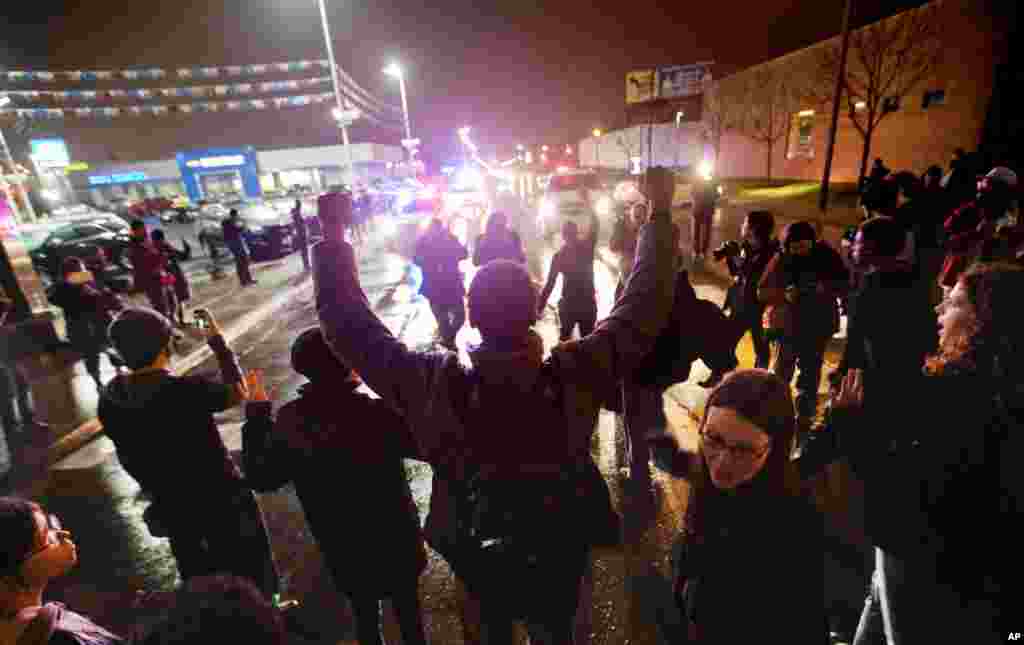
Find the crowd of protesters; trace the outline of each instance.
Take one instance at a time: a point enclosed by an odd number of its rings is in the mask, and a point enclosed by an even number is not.
[[[282,612],[270,601],[279,583],[255,491],[272,491],[292,482],[335,585],[351,599],[360,644],[381,643],[381,601],[390,598],[405,643],[427,643],[417,586],[429,544],[449,565],[479,613],[481,643],[506,645],[514,641],[513,623],[523,622],[533,644],[573,644],[580,589],[594,549],[620,545],[622,522],[589,448],[602,408],[622,413],[629,440],[631,479],[647,479],[650,459],[692,488],[673,558],[673,597],[686,626],[672,643],[827,643],[833,619],[825,602],[825,520],[804,485],[829,463],[845,459],[864,484],[865,529],[876,565],[862,615],[856,618],[854,643],[1003,642],[1012,628],[1011,603],[1020,560],[1008,522],[1017,514],[1022,485],[1014,448],[1024,403],[1024,266],[1024,224],[1016,220],[1017,177],[1002,165],[975,179],[966,155],[958,150],[949,172],[891,173],[879,159],[862,188],[866,217],[839,251],[826,244],[807,221],[787,224],[776,241],[772,213],[750,212],[737,239],[713,252],[735,278],[724,307],[698,298],[682,262],[679,227],[671,219],[674,177],[657,167],[644,176],[646,204],[615,225],[612,247],[623,259],[623,273],[611,313],[597,321],[593,272],[595,240],[566,224],[543,291],[530,278],[520,237],[494,212],[471,257],[478,269],[466,293],[459,265],[469,252],[436,218],[414,253],[446,351],[413,351],[397,339],[371,309],[346,232],[356,225],[350,199],[319,213],[323,240],[310,249],[319,327],[300,333],[292,348],[292,368],[309,381],[294,400],[274,411],[260,373],[244,374],[210,313],[199,310],[222,380],[173,376],[168,370],[174,334],[171,279],[143,282],[154,309],[112,306],[107,341],[128,370],[102,388],[99,415],[124,467],[152,501],[146,519],[152,534],[167,536],[185,583],[172,610],[140,643],[194,643],[232,631],[247,642],[283,643]],[[0,500],[0,643],[116,643],[121,638],[62,606],[42,602],[47,583],[72,567],[77,556],[70,533],[35,503],[6,497]],[[666,387],[686,380],[698,357],[711,368],[696,454],[684,452],[669,429],[662,406]],[[826,344],[838,329],[841,309],[849,317],[847,342],[824,416],[818,396]],[[230,458],[211,415],[245,401],[242,473]],[[421,530],[402,459],[422,460],[434,469],[429,514]],[[563,277],[560,340],[548,355],[535,328],[559,276]],[[150,238],[134,228],[133,266],[169,273],[175,253]],[[66,300],[103,297],[77,264],[65,266]],[[469,366],[459,362],[454,339],[467,314],[482,341],[469,349]],[[333,508],[341,504],[374,521],[374,534],[339,527]],[[755,369],[738,369],[735,347],[746,332],[754,339]],[[80,330],[94,353],[107,348]],[[365,383],[378,398],[357,391]]]

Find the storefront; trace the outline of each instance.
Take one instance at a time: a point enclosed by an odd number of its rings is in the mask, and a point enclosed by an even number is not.
[[[102,207],[122,200],[135,201],[147,198],[160,197],[174,198],[185,193],[185,189],[175,161],[161,161],[128,163],[87,165],[87,170],[69,172],[68,177],[79,198],[89,203]]]
[[[262,191],[256,154],[252,146],[243,148],[224,148],[197,150],[177,153],[176,158],[182,180],[188,197],[194,202],[206,198],[218,198],[236,196],[243,198],[257,198],[261,196]]]

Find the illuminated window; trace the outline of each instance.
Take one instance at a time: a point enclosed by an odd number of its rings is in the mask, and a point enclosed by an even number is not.
[[[789,140],[789,149],[787,153],[787,158],[792,159],[797,158],[810,159],[814,158],[814,143],[813,136],[815,121],[813,111],[805,111],[794,115],[791,125]]]
[[[923,96],[922,109],[927,109],[934,106],[945,105],[945,91],[941,89],[939,90],[926,91]]]

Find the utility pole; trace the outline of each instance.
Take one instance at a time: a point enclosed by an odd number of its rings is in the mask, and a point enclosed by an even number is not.
[[[823,232],[828,202],[831,170],[838,124],[840,104],[843,88],[850,41],[850,22],[853,0],[845,0],[845,6],[842,27],[842,41],[840,55],[833,94],[831,119],[824,166],[822,182],[820,190],[819,205],[820,214],[819,223],[819,235]]]
[[[339,72],[335,60],[326,10],[326,0],[318,0],[324,36],[331,72],[332,83],[337,105],[337,115],[344,115],[349,109],[343,100],[338,81]],[[338,119],[341,126],[343,144],[346,152],[348,181],[352,181],[354,177],[353,170],[353,162],[346,121],[343,117]]]

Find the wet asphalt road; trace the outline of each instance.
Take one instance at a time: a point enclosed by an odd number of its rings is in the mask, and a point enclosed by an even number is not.
[[[623,430],[613,413],[602,412],[591,450],[624,518],[625,544],[621,548],[594,553],[592,570],[583,585],[577,623],[578,643],[663,643],[677,619],[671,600],[669,552],[685,511],[687,484],[652,469],[652,486],[645,490],[632,486],[624,469]],[[63,518],[79,546],[81,563],[53,592],[82,607],[95,603],[99,592],[170,589],[179,581],[167,541],[151,537],[140,517],[148,502],[140,497],[138,486],[120,467],[110,441],[102,437],[55,466],[39,499]],[[304,621],[323,635],[323,642],[355,642],[352,620],[345,599],[334,590],[291,486],[260,498],[285,593],[302,601]],[[359,249],[362,285],[381,318],[406,344],[419,350],[434,347],[435,323],[427,303],[414,292],[406,258],[395,250],[407,251],[413,226],[379,227],[371,241]],[[292,399],[303,379],[289,369],[289,347],[299,332],[316,324],[310,281],[297,279],[297,256],[264,269],[273,289],[296,288],[297,294],[282,311],[244,334],[234,344],[244,367],[264,369],[276,402]],[[420,584],[429,638],[432,643],[471,643],[476,621],[442,558],[430,551],[429,564]],[[697,362],[689,383],[673,387],[665,401],[669,421],[685,447],[696,447],[693,419],[700,413],[707,393],[694,383],[707,377],[706,367]],[[596,268],[599,316],[610,310],[618,272],[604,240]],[[262,295],[225,288],[214,305],[219,317],[231,319],[251,309]],[[425,515],[430,492],[431,469],[425,464],[406,462],[421,515]],[[240,450],[241,408],[219,415],[220,431],[231,450]],[[548,244],[531,248],[531,270],[540,281],[554,251]],[[552,306],[537,327],[548,349],[557,341],[557,319]],[[338,491],[338,522],[350,522],[354,531],[374,530],[359,524],[359,518],[345,516],[345,496],[359,491]],[[695,278],[698,296],[722,302],[721,288]],[[461,359],[467,361],[464,347],[479,340],[475,330],[465,327],[458,336]],[[745,338],[738,355],[743,366],[753,364],[752,349]],[[389,615],[386,636],[398,643],[397,629]],[[216,374],[215,364],[206,361],[195,372]],[[558,288],[549,302],[558,303]],[[467,285],[474,272],[467,266]],[[187,464],[182,464],[182,477],[187,477]]]

